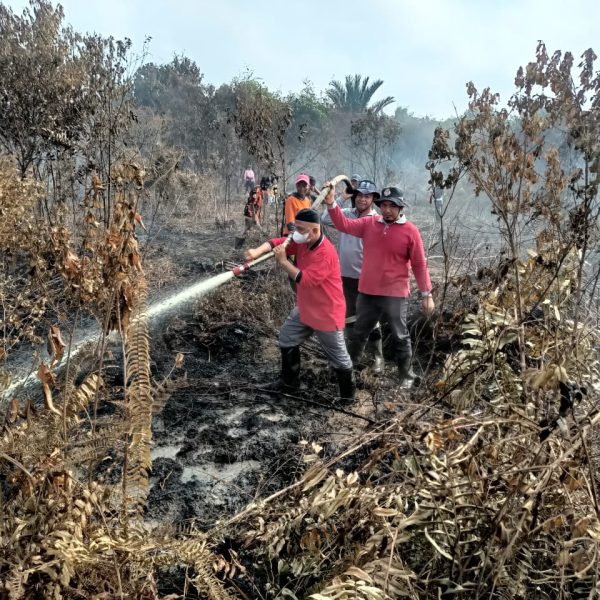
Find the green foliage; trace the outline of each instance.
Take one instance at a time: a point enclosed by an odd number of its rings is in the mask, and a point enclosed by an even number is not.
[[[285,137],[292,118],[292,108],[288,101],[277,94],[271,92],[262,84],[254,79],[248,78],[235,83],[234,87],[235,101],[235,109],[230,115],[237,134],[245,143],[248,153],[273,173],[278,166],[284,170]]]
[[[203,76],[195,63],[185,56],[175,56],[171,63],[164,65],[156,65],[152,63],[145,64],[137,71],[134,84],[134,96],[138,105],[153,108],[159,112],[174,111],[173,103],[181,93],[192,93],[191,90],[203,91]]]
[[[215,124],[219,110],[214,87],[203,83],[203,77],[197,65],[187,57],[177,55],[170,64],[164,65],[156,65],[152,63],[142,66],[136,73],[134,87],[135,100],[139,105],[150,108],[165,118],[167,123],[165,142],[173,146],[184,148],[190,164],[193,168],[200,168],[209,158],[214,149],[214,143],[219,137]]]
[[[293,117],[293,124],[297,129],[297,133],[301,136],[312,131],[318,131],[322,129],[330,113],[330,108],[324,100],[318,97],[310,82],[306,82],[304,87],[299,94],[291,95],[287,101],[291,104]]]
[[[379,113],[387,106],[395,101],[393,97],[388,96],[371,104],[372,99],[375,94],[383,84],[383,80],[376,80],[370,83],[370,78],[357,74],[353,76],[347,75],[343,83],[337,80],[330,81],[330,86],[325,92],[335,109],[345,112],[360,113],[369,110],[375,113]]]

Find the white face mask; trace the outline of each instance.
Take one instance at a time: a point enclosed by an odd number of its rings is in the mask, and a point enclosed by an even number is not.
[[[292,239],[295,243],[299,244],[303,244],[307,242],[309,237],[309,233],[302,234],[297,231],[293,231]]]

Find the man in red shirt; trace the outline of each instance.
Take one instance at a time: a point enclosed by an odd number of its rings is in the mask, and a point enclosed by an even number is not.
[[[407,309],[410,290],[410,268],[415,276],[422,298],[422,311],[429,316],[434,310],[434,303],[431,294],[431,284],[421,236],[417,227],[407,220],[403,212],[406,205],[402,192],[396,186],[382,189],[381,196],[375,202],[381,211],[381,216],[373,216],[352,220],[348,219],[335,202],[333,189],[324,201],[328,206],[329,217],[338,230],[363,239],[363,261],[359,281],[356,320],[349,342],[349,351],[353,361],[358,362],[364,349],[369,334],[382,315],[386,316],[393,333],[399,377],[403,387],[411,387],[414,377],[411,368],[412,349],[407,324]]]
[[[337,253],[333,245],[321,232],[320,216],[314,209],[302,209],[296,215],[292,240],[286,248],[283,244],[287,238],[276,238],[246,252],[246,260],[252,260],[272,250],[279,265],[297,283],[297,303],[280,330],[279,341],[282,357],[282,372],[276,387],[288,392],[297,389],[300,384],[300,345],[314,333],[337,376],[341,401],[351,402],[354,398],[355,387],[351,360],[347,350],[344,338],[345,314],[345,302]],[[289,255],[296,255],[296,265],[287,260]]]

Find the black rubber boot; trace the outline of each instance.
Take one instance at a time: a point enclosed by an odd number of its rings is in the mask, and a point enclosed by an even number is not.
[[[276,381],[266,386],[266,389],[277,391],[281,391],[285,393],[291,393],[297,391],[300,386],[300,346],[286,348],[280,348],[282,361],[281,366],[281,375]]]
[[[362,340],[350,339],[347,344],[347,349],[353,364],[356,369],[364,368],[364,363],[362,363],[362,360],[365,343]]]
[[[410,389],[413,385],[415,377],[411,367],[411,360],[412,356],[410,352],[406,352],[398,354],[398,375],[400,382],[400,387],[403,389]]]
[[[356,389],[353,370],[352,368],[348,369],[337,369],[335,370],[337,377],[339,388],[339,392],[340,402],[344,404],[348,404],[353,402],[355,398],[355,393]]]
[[[371,372],[378,375],[382,373],[384,368],[384,364],[382,342],[381,337],[376,339],[369,339],[367,346],[367,352],[369,352],[373,359],[371,366]]]

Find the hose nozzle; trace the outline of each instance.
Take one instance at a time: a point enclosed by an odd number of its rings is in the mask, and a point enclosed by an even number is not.
[[[248,262],[245,263],[237,266],[232,269],[232,273],[236,276],[239,276],[250,267]]]

